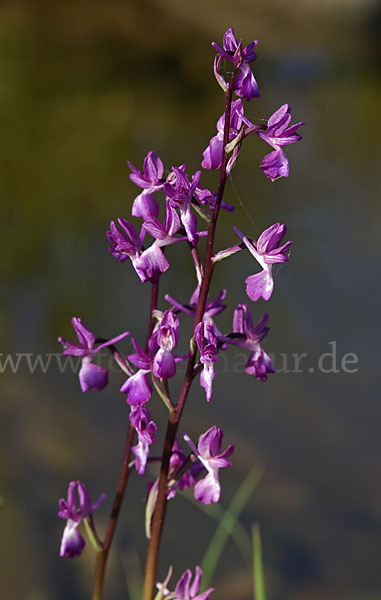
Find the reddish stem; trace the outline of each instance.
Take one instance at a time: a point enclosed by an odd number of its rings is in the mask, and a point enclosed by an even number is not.
[[[145,576],[142,600],[152,600],[154,596],[156,571],[167,503],[167,488],[170,457],[184,407],[194,376],[194,369],[197,351],[194,343],[192,343],[182,388],[176,405],[170,413],[164,445],[162,458],[157,501],[152,521],[151,536],[148,545]],[[225,97],[225,118],[223,152],[216,202],[214,208],[213,217],[208,226],[208,232],[206,246],[205,266],[199,296],[194,323],[194,329],[202,320],[208,296],[214,265],[212,259],[216,226],[227,177],[226,170],[228,158],[225,148],[229,141],[231,107],[235,77],[239,68],[237,65],[233,72],[232,79]]]
[[[118,486],[113,505],[105,536],[102,550],[97,556],[94,578],[92,600],[101,600],[104,580],[107,561],[111,545],[118,521],[120,511],[129,475],[131,471],[129,465],[131,454],[131,449],[134,442],[135,434],[135,430],[129,422],[127,432]],[[146,352],[148,347],[148,342],[153,330],[154,322],[153,312],[157,307],[159,283],[152,283],[151,296],[150,315],[146,341]]]

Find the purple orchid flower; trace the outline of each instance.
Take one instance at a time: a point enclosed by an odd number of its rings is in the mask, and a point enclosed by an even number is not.
[[[265,156],[260,166],[267,177],[274,181],[279,177],[289,177],[289,162],[281,146],[289,145],[301,140],[303,138],[295,131],[301,126],[306,123],[300,122],[288,128],[291,119],[290,108],[289,104],[284,104],[269,118],[266,131],[258,130],[255,132],[275,150]]]
[[[162,189],[164,185],[163,175],[164,171],[163,163],[154,151],[150,151],[144,159],[143,168],[143,172],[136,168],[131,162],[127,161],[131,171],[130,178],[136,185],[144,190],[143,193],[136,197],[133,203],[132,210],[132,215],[138,217],[144,217],[148,208],[150,213],[157,217],[159,213],[159,206],[155,198],[152,194]]]
[[[143,283],[149,281],[153,283],[157,282],[161,274],[169,268],[169,264],[162,251],[159,245],[155,243],[142,252],[142,245],[145,234],[145,230],[142,226],[140,236],[134,227],[125,219],[119,218],[118,222],[121,229],[120,230],[112,220],[110,224],[110,230],[105,233],[111,244],[109,248],[111,254],[121,262],[124,262],[129,257],[139,277]]]
[[[83,393],[91,389],[98,391],[104,389],[108,382],[108,371],[104,368],[94,364],[91,362],[97,353],[102,349],[116,343],[129,335],[128,331],[110,340],[95,347],[95,343],[96,339],[94,335],[82,322],[80,318],[72,317],[72,323],[80,344],[74,344],[65,340],[61,336],[57,340],[64,345],[63,355],[68,355],[82,357],[82,365],[79,374],[80,385]]]
[[[209,402],[212,398],[212,383],[215,375],[214,364],[218,359],[217,352],[217,339],[213,323],[201,321],[197,326],[195,330],[195,336],[196,342],[200,351],[200,362],[204,365],[200,377],[200,385],[205,390],[206,396],[206,400]]]
[[[150,339],[149,346],[151,352],[155,354],[153,361],[153,372],[154,376],[163,379],[167,379],[173,377],[176,372],[176,361],[172,351],[177,345],[179,337],[179,321],[177,316],[171,310],[167,310],[163,314],[160,322],[158,322]]]
[[[247,101],[260,95],[258,88],[257,83],[251,70],[248,64],[255,60],[257,56],[254,49],[258,42],[254,41],[243,49],[241,44],[236,39],[233,28],[228,28],[224,35],[222,49],[217,43],[213,42],[212,45],[219,54],[215,60],[215,65],[214,69],[217,80],[227,89],[227,85],[220,72],[221,57],[224,58],[235,65],[239,63],[239,73],[234,82],[234,91],[237,96]]]
[[[174,594],[174,600],[208,600],[211,594],[214,590],[214,588],[210,588],[204,592],[200,594],[202,571],[200,567],[196,566],[195,572],[196,571],[193,583],[191,583],[192,573],[190,569],[187,569],[180,578],[176,586]]]
[[[70,558],[79,556],[82,552],[86,542],[77,529],[81,521],[93,513],[106,498],[105,494],[101,495],[96,502],[92,504],[86,487],[81,481],[73,481],[69,483],[67,500],[63,499],[59,500],[60,509],[57,516],[68,521],[64,530],[60,548],[60,556],[64,556]],[[75,492],[76,487],[79,500],[79,505],[78,507]]]
[[[203,153],[203,159],[201,166],[205,169],[218,169],[221,165],[223,154],[223,144],[225,121],[225,113],[217,120],[217,135],[211,138],[208,146]],[[231,108],[229,137],[229,141],[231,141],[239,135],[243,123],[252,126],[252,123],[245,118],[242,102],[239,98],[238,100],[232,102]],[[233,153],[232,157],[229,161],[227,167],[227,174],[229,174],[237,159],[239,154],[240,144],[238,144]]]
[[[214,588],[210,588],[201,594],[200,592],[202,572],[201,567],[197,566],[193,583],[191,583],[192,575],[191,570],[187,569],[180,578],[177,584],[174,592],[170,592],[167,586],[172,575],[172,568],[171,566],[163,583],[157,583],[156,586],[160,591],[157,597],[163,598],[163,600],[171,599],[174,600],[209,600],[210,595],[214,590]]]
[[[251,375],[255,376],[257,380],[266,381],[268,373],[274,373],[275,369],[271,360],[267,353],[261,347],[260,342],[267,334],[269,330],[267,326],[269,315],[265,314],[254,327],[250,312],[246,304],[239,304],[234,312],[233,323],[233,335],[222,338],[227,342],[233,345],[241,347],[251,352],[246,367],[246,372]]]
[[[195,214],[191,210],[191,201],[199,182],[201,171],[196,172],[192,177],[192,182],[191,184],[185,172],[185,165],[178,167],[174,167],[164,186],[165,193],[173,207],[178,209],[180,213],[180,218],[186,232],[188,241],[193,245],[196,245],[198,241],[198,236],[196,232],[197,226],[197,219]]]
[[[208,504],[219,501],[221,488],[218,476],[218,470],[224,467],[231,466],[231,461],[227,458],[234,452],[234,446],[230,444],[224,452],[221,452],[223,433],[221,429],[215,426],[213,426],[199,437],[197,448],[185,433],[183,437],[197,457],[208,471],[206,477],[197,482],[194,489],[194,496],[196,500],[204,504]]]
[[[135,456],[135,463],[136,469],[139,475],[144,475],[148,456],[151,444],[156,442],[157,425],[151,419],[148,409],[143,406],[132,406],[130,414],[130,423],[135,429],[138,435],[138,444],[132,447],[132,450]]]
[[[249,251],[259,263],[262,268],[261,272],[246,278],[246,288],[247,294],[252,301],[256,301],[261,297],[267,301],[271,297],[274,285],[272,273],[272,264],[289,261],[288,250],[293,242],[289,241],[279,247],[279,245],[287,230],[286,225],[275,223],[261,234],[257,241],[250,242],[238,228],[232,227],[244,243]]]
[[[135,349],[135,353],[128,355],[128,360],[133,364],[138,367],[138,371],[127,379],[120,389],[120,392],[127,393],[127,401],[131,406],[141,406],[145,404],[150,400],[152,393],[152,387],[147,375],[152,371],[152,361],[148,355],[141,349],[135,338],[131,337],[131,339]]]

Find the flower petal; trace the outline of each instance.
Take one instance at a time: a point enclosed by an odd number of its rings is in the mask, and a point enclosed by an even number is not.
[[[255,302],[261,297],[267,301],[271,296],[273,289],[273,279],[272,274],[270,269],[265,269],[258,273],[253,275],[246,278],[246,290],[247,294],[251,300]]]
[[[78,524],[71,520],[68,520],[63,533],[60,549],[60,556],[64,556],[68,558],[78,557],[82,552],[85,546],[85,542],[83,538],[79,533],[77,529]]]
[[[92,363],[85,359],[84,358],[79,374],[80,385],[83,392],[93,389],[99,391],[103,389],[107,386],[108,380],[108,373],[106,369]]]

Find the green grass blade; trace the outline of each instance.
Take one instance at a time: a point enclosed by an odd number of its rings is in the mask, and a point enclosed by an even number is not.
[[[260,529],[258,524],[254,524],[252,528],[253,559],[253,580],[254,596],[254,600],[266,600],[265,587],[261,544]]]
[[[254,467],[248,474],[242,483],[226,511],[221,510],[220,515],[220,523],[212,539],[204,556],[201,566],[203,573],[203,587],[208,587],[224,548],[229,538],[237,526],[239,517],[250,496],[261,478],[261,473]]]

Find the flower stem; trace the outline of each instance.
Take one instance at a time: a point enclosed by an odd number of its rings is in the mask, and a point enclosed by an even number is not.
[[[125,444],[118,486],[104,540],[102,550],[98,553],[96,562],[93,586],[92,600],[101,600],[106,567],[110,548],[117,524],[127,482],[130,472],[129,466],[131,451],[135,436],[135,431],[132,425],[129,423],[127,431]],[[146,352],[148,347],[148,342],[153,330],[155,320],[153,316],[153,311],[157,308],[159,284],[153,282],[151,290],[151,300],[149,321],[146,342]]]
[[[145,576],[142,600],[154,600],[156,571],[167,503],[167,491],[169,464],[173,446],[176,436],[181,417],[194,376],[194,371],[197,349],[196,344],[192,344],[182,388],[176,405],[170,413],[164,445],[159,481],[159,487],[156,505],[152,520],[151,535],[148,545]],[[201,283],[199,296],[194,323],[194,329],[202,320],[206,305],[214,266],[212,258],[216,226],[227,177],[226,169],[228,158],[225,148],[229,141],[231,107],[234,83],[239,68],[235,66],[229,87],[225,95],[225,118],[223,151],[217,195],[212,219],[209,223],[206,245],[205,265]]]
[[[127,432],[121,469],[118,486],[113,505],[105,537],[103,544],[103,548],[97,556],[94,579],[92,600],[101,600],[105,571],[109,552],[113,537],[115,531],[124,494],[128,478],[130,472],[129,465],[132,444],[134,440],[135,432],[134,428],[129,424]]]

